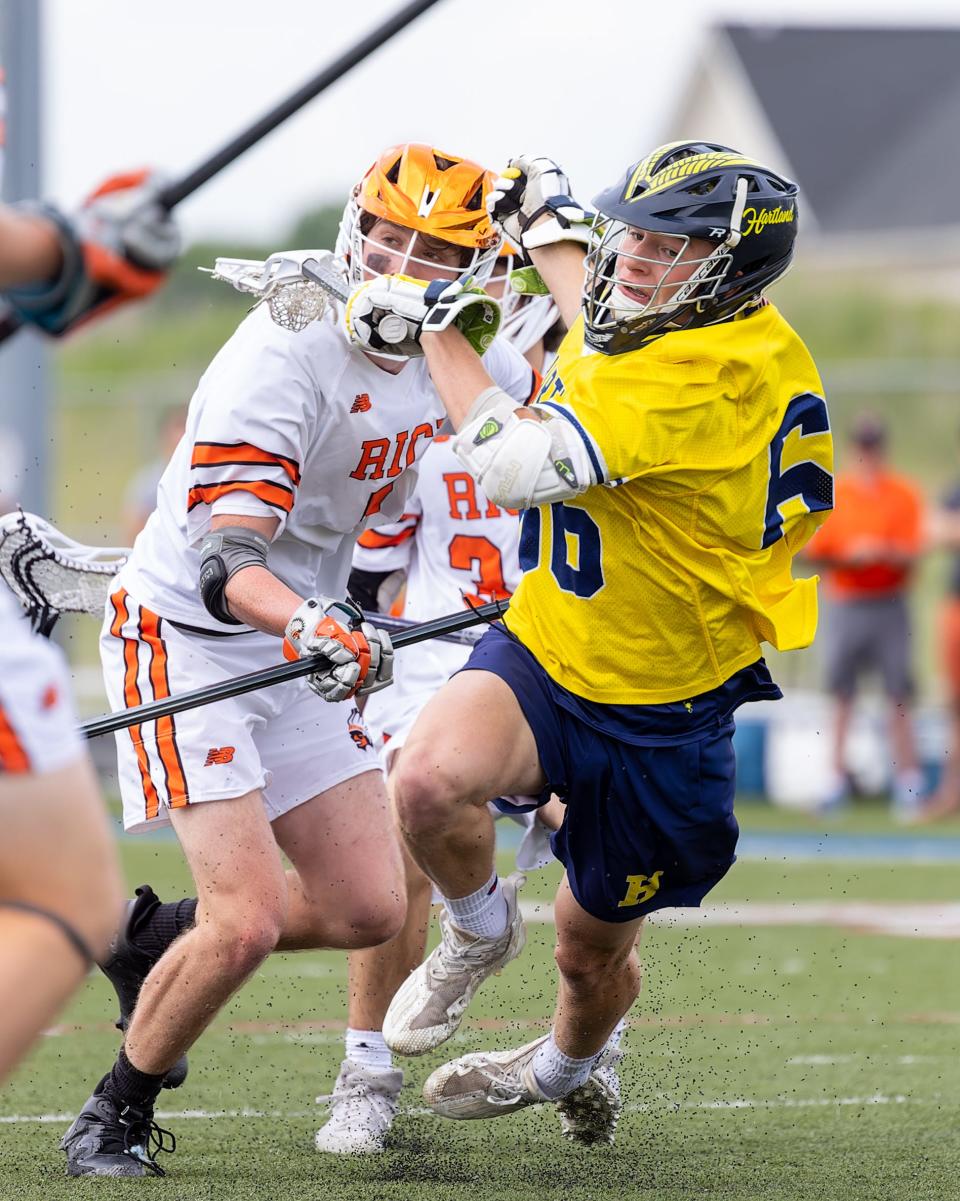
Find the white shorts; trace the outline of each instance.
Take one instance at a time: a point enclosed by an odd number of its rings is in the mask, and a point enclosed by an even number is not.
[[[301,678],[117,732],[116,738],[125,830],[136,833],[169,824],[169,809],[206,801],[233,799],[260,788],[270,821],[341,782],[369,770],[381,771],[374,745],[353,702],[327,703],[318,698]],[[184,631],[140,605],[122,588],[111,595],[99,644],[108,698],[113,712],[188,691],[282,663],[281,639],[257,631],[226,638]]]
[[[12,598],[2,591],[0,602],[0,775],[53,772],[77,761],[85,751],[84,741],[76,729],[76,717],[70,696],[69,676],[63,656],[57,647],[33,632]]]

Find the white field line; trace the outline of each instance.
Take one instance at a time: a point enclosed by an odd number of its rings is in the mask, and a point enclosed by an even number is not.
[[[824,926],[878,934],[912,937],[946,939],[960,939],[960,903],[930,902],[897,903],[804,901],[800,902],[746,902],[709,904],[699,908],[677,908],[653,912],[648,919],[651,923],[680,927]],[[520,907],[526,921],[533,923],[551,923],[555,920],[551,903],[522,901]]]
[[[939,1098],[918,1098],[900,1094],[891,1095],[877,1093],[864,1096],[809,1098],[777,1098],[771,1099],[737,1098],[677,1103],[664,1099],[662,1103],[627,1103],[624,1108],[628,1112],[651,1112],[663,1110],[767,1110],[913,1104],[940,1104]],[[243,1119],[262,1120],[304,1120],[311,1117],[320,1120],[323,1115],[316,1110],[266,1111],[243,1108],[226,1110],[205,1110],[157,1111],[155,1116],[158,1121]],[[34,1115],[0,1115],[0,1125],[69,1124],[76,1115],[64,1113],[49,1113]],[[431,1116],[432,1110],[422,1106],[403,1106],[400,1112],[408,1115]]]

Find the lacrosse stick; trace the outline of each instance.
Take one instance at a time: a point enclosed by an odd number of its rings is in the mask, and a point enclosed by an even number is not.
[[[100,717],[81,724],[80,731],[89,739],[253,691],[303,677],[316,671],[321,655],[282,664],[230,679],[173,697],[166,698]],[[395,649],[456,632],[484,622],[491,622],[502,616],[507,608],[507,601],[493,601],[476,608],[465,610],[410,627],[392,639]]]
[[[237,290],[256,297],[256,307],[263,302],[267,305],[272,320],[281,327],[296,332],[301,332],[309,324],[322,316],[329,297],[344,303],[348,297],[342,263],[327,251],[277,252],[264,261],[221,257],[216,258],[214,268],[198,268],[218,281],[227,282]]]
[[[157,202],[168,211],[172,209],[309,102],[332,85],[435,4],[439,0],[413,0],[347,50],[320,72],[271,109],[182,178],[169,184],[160,191]],[[13,312],[0,315],[0,344],[21,329],[22,322]]]
[[[0,574],[20,601],[38,632],[49,635],[62,612],[83,613],[101,619],[111,590],[110,583],[131,553],[128,548],[97,548],[76,542],[41,517],[19,510],[0,518]],[[417,626],[410,620],[374,612],[364,612],[364,618],[392,634],[400,634]],[[481,631],[453,631],[436,635],[438,640],[464,645],[474,645]]]
[[[97,548],[78,543],[38,516],[18,510],[0,518],[0,574],[21,603],[37,632],[49,637],[60,614],[66,612],[85,613],[102,617],[113,578],[131,553],[126,548]]]

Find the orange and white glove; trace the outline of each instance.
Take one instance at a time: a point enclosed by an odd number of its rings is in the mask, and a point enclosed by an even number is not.
[[[56,280],[9,290],[4,296],[21,320],[58,336],[122,303],[147,296],[160,286],[180,253],[180,234],[169,212],[157,202],[158,181],[145,169],[108,178],[90,195],[76,213],[68,217],[52,206],[27,203],[19,206],[51,221],[59,232],[63,262]]]
[[[388,634],[364,620],[362,612],[349,600],[339,601],[326,597],[315,597],[304,600],[287,623],[283,647],[285,657],[292,661],[302,658],[318,657],[318,669],[307,677],[308,686],[324,700],[335,702],[370,693],[389,685],[393,678],[393,646]]]

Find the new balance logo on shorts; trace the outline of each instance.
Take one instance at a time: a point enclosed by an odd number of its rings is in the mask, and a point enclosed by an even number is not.
[[[372,406],[368,393],[361,393],[356,396],[350,410],[351,414],[361,413],[369,411]]]
[[[209,749],[204,765],[205,766],[229,764],[233,759],[235,752],[235,747],[222,747],[218,748],[214,747]]]

